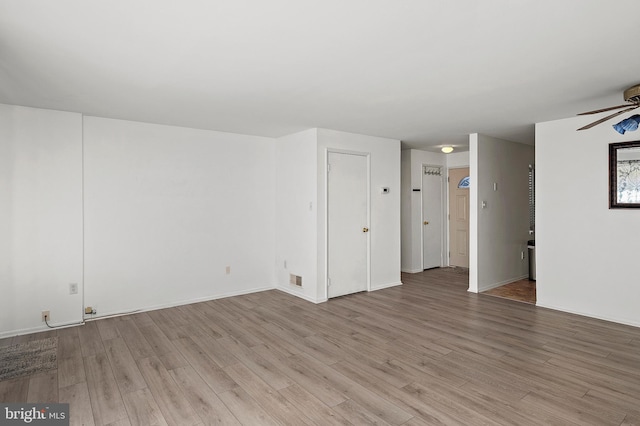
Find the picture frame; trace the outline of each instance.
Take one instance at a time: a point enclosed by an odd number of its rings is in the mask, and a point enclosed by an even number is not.
[[[640,141],[629,141],[631,142],[609,143],[609,209],[616,209],[640,208]]]

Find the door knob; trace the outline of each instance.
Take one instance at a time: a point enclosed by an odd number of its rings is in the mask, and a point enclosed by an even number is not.
[[[428,225],[430,223],[428,221],[424,221],[424,225]]]
[[[367,232],[369,231],[369,228],[365,227],[363,227],[362,232],[366,233]]]

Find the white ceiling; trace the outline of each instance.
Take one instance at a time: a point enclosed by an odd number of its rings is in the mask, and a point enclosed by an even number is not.
[[[640,57],[638,53],[640,1],[634,0],[335,0],[0,0],[0,103],[82,112],[89,115],[275,137],[314,127],[320,127],[403,140],[405,147],[429,149],[446,144],[466,146],[469,133],[475,132],[532,144],[535,122],[565,118],[581,111],[621,104],[623,89],[640,82]]]

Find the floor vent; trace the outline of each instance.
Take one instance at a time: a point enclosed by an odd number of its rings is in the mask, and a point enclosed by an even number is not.
[[[303,277],[292,274],[290,274],[290,284],[292,284],[301,287],[302,285],[302,278]]]

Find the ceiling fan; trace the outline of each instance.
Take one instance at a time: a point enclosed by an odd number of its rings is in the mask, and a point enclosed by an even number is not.
[[[584,126],[576,130],[585,130],[593,127],[619,115],[633,110],[640,107],[640,84],[626,89],[623,94],[627,104],[615,106],[577,114],[578,115],[588,115],[622,108],[626,108]]]

